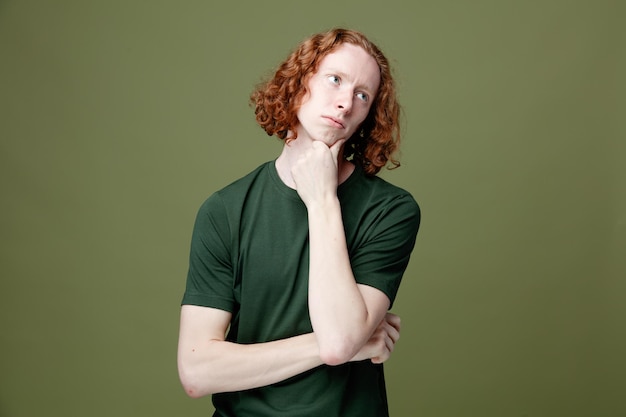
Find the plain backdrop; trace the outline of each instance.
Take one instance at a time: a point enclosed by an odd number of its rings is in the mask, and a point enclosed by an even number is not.
[[[281,143],[256,127],[248,93],[307,35],[340,25],[363,31],[383,49],[393,64],[403,110],[402,167],[381,176],[409,190],[423,207],[423,221],[416,248],[393,311],[403,317],[402,338],[386,367],[392,416],[465,417],[593,417],[626,415],[626,322],[626,151],[625,136],[626,10],[622,1],[495,1],[399,1],[140,1],[2,0],[0,10],[0,417],[209,416],[212,409],[209,399],[189,400],[180,386],[175,366],[179,307],[184,288],[190,236],[196,209],[211,193],[279,154]]]

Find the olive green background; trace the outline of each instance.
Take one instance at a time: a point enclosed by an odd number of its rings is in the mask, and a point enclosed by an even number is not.
[[[297,43],[310,34],[338,25],[362,30],[384,50],[394,65],[404,113],[403,167],[382,176],[410,190],[423,208],[422,230],[394,310],[403,317],[403,336],[386,367],[392,416],[481,417],[621,416],[626,414],[626,238],[625,7],[621,1],[278,1],[222,2],[200,1],[4,1],[0,1],[0,183],[2,192],[0,224],[0,417],[64,416],[210,416],[210,399],[189,400],[179,385],[175,364],[179,305],[184,286],[191,229],[197,207],[212,192],[279,154],[280,143],[257,128],[247,99],[251,90]]]

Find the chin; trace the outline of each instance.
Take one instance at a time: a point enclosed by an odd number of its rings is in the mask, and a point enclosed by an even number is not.
[[[322,140],[322,142],[324,142],[328,147],[332,147],[335,144],[341,139],[339,138],[332,138],[334,139],[330,139]]]

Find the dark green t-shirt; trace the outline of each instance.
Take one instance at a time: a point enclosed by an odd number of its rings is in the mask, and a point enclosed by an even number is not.
[[[264,164],[246,176],[210,196],[200,208],[193,231],[187,286],[182,303],[222,309],[233,313],[227,340],[244,344],[266,342],[312,332],[307,300],[309,251],[307,209],[296,192],[280,180],[273,161]],[[356,282],[378,288],[393,302],[413,248],[420,221],[420,209],[410,194],[378,177],[366,176],[358,167],[338,189],[351,264]],[[279,383],[257,389],[213,395],[216,416],[327,417],[383,417],[388,416],[383,367],[367,361],[331,367],[324,365]]]

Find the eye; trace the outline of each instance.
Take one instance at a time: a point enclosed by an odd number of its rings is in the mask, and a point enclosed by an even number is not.
[[[327,78],[331,83],[339,85],[340,83],[340,78],[338,76],[334,75],[329,75]]]
[[[369,100],[369,99],[368,95],[362,92],[358,92],[357,91],[356,96],[364,102],[368,102]]]

